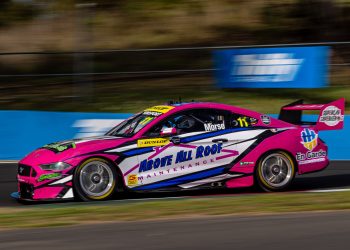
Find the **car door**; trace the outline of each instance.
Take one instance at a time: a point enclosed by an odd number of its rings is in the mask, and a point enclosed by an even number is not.
[[[232,113],[230,118],[229,125],[232,132],[228,135],[229,139],[233,144],[235,146],[235,150],[240,154],[246,154],[250,147],[254,144],[257,139],[266,129],[260,128],[254,128],[258,123],[258,119],[256,118],[245,115],[244,114]]]
[[[152,152],[145,154],[139,155],[138,159],[139,163],[138,181],[139,189],[149,189],[166,188],[172,186],[180,186],[184,183],[193,181],[215,175],[221,173],[224,165],[232,161],[238,155],[233,146],[225,149],[225,145],[231,143],[227,136],[230,116],[230,112],[212,109],[195,109],[193,110],[183,111],[169,117],[152,128],[146,133],[144,138],[140,139],[138,143],[147,143],[148,146],[154,146]],[[174,130],[174,134],[163,136],[161,131],[169,131]]]

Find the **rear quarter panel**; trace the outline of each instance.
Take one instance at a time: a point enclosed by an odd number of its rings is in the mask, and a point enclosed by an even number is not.
[[[302,139],[301,135],[305,128],[295,127],[285,129],[277,129],[276,135],[267,138],[257,144],[255,148],[248,153],[229,170],[231,171],[245,173],[247,174],[254,173],[256,167],[261,157],[268,152],[281,150],[287,152],[294,160],[297,168],[298,174],[300,174],[322,170],[324,168],[328,165],[327,150],[327,146],[317,137],[313,148],[306,148]],[[317,134],[317,131],[312,129]],[[276,131],[273,128],[272,131]]]

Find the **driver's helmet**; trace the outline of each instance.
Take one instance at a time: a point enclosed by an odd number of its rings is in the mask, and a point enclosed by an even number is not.
[[[181,116],[177,117],[174,119],[176,124],[176,128],[181,129],[187,129],[192,128],[195,124],[195,120],[193,118],[186,115]]]

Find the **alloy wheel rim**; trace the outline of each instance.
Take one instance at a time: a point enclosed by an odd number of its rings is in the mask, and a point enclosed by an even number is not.
[[[261,167],[262,165],[261,173],[262,171],[262,176],[265,182],[269,185],[277,188],[282,187],[288,183],[292,176],[292,165],[289,159],[285,156],[281,154],[277,153],[270,155],[263,160]]]
[[[109,166],[105,163],[100,161],[92,161],[83,166],[80,172],[79,177],[80,185],[82,189],[87,195],[97,197],[102,196],[109,192],[113,185],[114,180],[113,173]]]

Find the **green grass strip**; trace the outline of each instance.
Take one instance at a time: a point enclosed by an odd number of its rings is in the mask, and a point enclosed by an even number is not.
[[[332,193],[284,193],[262,194],[202,198],[142,201],[124,202],[119,202],[111,201],[107,202],[85,203],[54,204],[48,205],[26,206],[15,208],[0,208],[0,229],[17,228],[50,227],[73,225],[101,222],[146,220],[196,216],[229,215],[246,215],[314,211],[343,210],[350,209],[350,192],[334,192]]]

